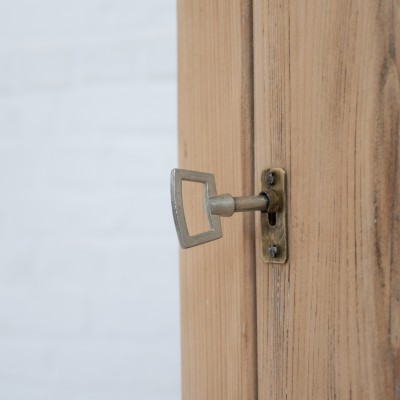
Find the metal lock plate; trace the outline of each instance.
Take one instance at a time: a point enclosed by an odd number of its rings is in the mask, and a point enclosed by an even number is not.
[[[276,194],[280,202],[277,212],[261,212],[261,224],[262,250],[263,260],[268,263],[285,263],[288,255],[287,242],[287,212],[286,189],[286,174],[284,170],[280,168],[271,168],[263,171],[261,178],[262,193],[269,194]]]

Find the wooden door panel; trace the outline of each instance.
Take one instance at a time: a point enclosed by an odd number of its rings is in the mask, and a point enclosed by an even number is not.
[[[400,300],[399,83],[399,4],[394,1],[324,1],[254,0],[255,130],[255,179],[259,177],[262,168],[271,166],[284,167],[288,173],[289,201],[289,262],[284,265],[267,265],[262,262],[258,239],[256,253],[258,361],[259,400],[274,399],[400,399]]]
[[[219,193],[253,194],[253,108],[252,27],[251,23],[252,5],[251,0],[178,0],[179,62],[179,165],[183,168],[214,173]],[[254,216],[241,214],[222,221],[223,239],[181,252],[180,278],[181,282],[182,398],[189,400],[256,399],[256,337],[254,233]],[[200,207],[196,210],[189,207],[189,218],[193,223],[193,231],[198,231],[202,217]],[[191,205],[190,193],[185,199],[186,204]]]
[[[288,208],[289,262],[283,265],[264,264],[261,257],[259,215],[244,214],[223,220],[224,239],[181,252],[182,367],[183,399],[258,399],[333,399],[400,399],[400,266],[399,61],[400,7],[397,1],[235,0],[178,0],[179,50],[179,165],[183,168],[215,173],[218,191],[241,195],[257,193],[262,168],[284,167],[288,177]],[[201,211],[198,207],[189,210],[194,232],[200,228]],[[194,204],[190,192],[184,201]]]

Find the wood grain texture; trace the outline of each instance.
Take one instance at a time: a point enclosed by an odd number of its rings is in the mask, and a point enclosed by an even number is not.
[[[251,0],[178,0],[178,46],[179,60],[178,71],[179,101],[179,163],[182,168],[214,173],[219,193],[227,192],[239,195],[253,194],[253,88]],[[236,400],[256,399],[256,364],[254,220],[252,215],[241,214],[222,221],[224,237],[220,240],[181,252],[180,278],[181,286],[182,398],[189,400]],[[192,231],[199,231],[196,222],[201,222],[201,209],[190,209],[190,193],[185,200],[194,225]]]
[[[289,263],[282,265],[267,265],[262,262],[259,248],[256,253],[259,400],[306,399],[372,399],[379,400],[400,399],[400,238],[399,93],[400,16],[398,0],[377,1],[254,0],[255,128],[255,176],[257,180],[263,168],[273,166],[286,168],[289,180]]]

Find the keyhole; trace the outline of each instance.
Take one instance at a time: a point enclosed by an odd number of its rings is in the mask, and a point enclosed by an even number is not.
[[[274,212],[268,212],[268,221],[270,226],[275,226],[276,224],[276,213]]]

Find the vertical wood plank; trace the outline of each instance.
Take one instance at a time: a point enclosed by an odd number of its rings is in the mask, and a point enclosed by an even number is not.
[[[269,265],[262,262],[259,247],[256,253],[259,399],[305,399],[310,400],[337,399],[400,399],[400,239],[399,92],[400,17],[398,0],[319,1],[315,0],[254,0],[255,112],[255,176],[257,180],[262,169],[271,166],[287,169],[289,181],[289,263],[283,265]]]
[[[179,163],[182,168],[214,173],[218,191],[239,194],[252,194],[254,165],[253,152],[253,90],[252,37],[252,0],[178,0],[178,44],[179,64],[178,68],[179,102]],[[183,399],[243,400],[256,398],[256,340],[254,234],[254,216],[241,214],[222,221],[224,236],[221,240],[190,249],[181,252],[181,265],[180,269],[181,287],[182,395]],[[194,231],[199,230],[202,210],[190,210],[190,218],[194,223]],[[190,193],[185,200],[188,207],[191,202]]]

